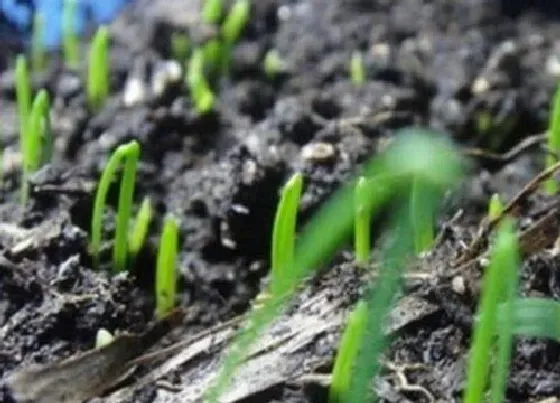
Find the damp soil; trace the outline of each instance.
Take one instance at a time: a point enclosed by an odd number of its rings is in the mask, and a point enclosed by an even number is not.
[[[477,234],[491,194],[498,192],[505,201],[513,198],[542,168],[544,157],[542,135],[547,125],[549,105],[560,74],[560,13],[539,1],[527,7],[524,2],[469,0],[456,1],[380,0],[261,0],[253,2],[250,23],[233,51],[230,73],[218,83],[216,109],[203,117],[197,113],[180,80],[172,79],[170,43],[173,32],[188,32],[194,38],[203,35],[196,3],[137,0],[111,26],[111,97],[97,114],[87,111],[82,74],[67,70],[55,54],[47,69],[33,76],[34,88],[47,88],[53,99],[52,120],[56,146],[53,162],[31,178],[31,197],[24,209],[19,202],[21,179],[13,74],[8,68],[0,79],[3,179],[0,196],[0,379],[33,364],[51,363],[93,348],[98,328],[118,333],[145,331],[154,320],[153,273],[162,218],[170,212],[180,221],[179,293],[177,304],[186,310],[179,332],[192,335],[245,313],[266,281],[271,229],[280,187],[296,170],[304,174],[304,191],[299,212],[299,227],[306,223],[321,204],[404,127],[423,126],[445,133],[470,159],[467,179],[443,201],[438,225],[441,241],[424,260],[422,275],[411,275],[404,294],[431,307],[396,330],[376,387],[384,402],[453,402],[461,400],[465,364],[483,265],[453,266]],[[135,209],[148,196],[157,210],[148,242],[127,273],[114,273],[110,265],[111,242],[104,244],[102,268],[94,271],[87,247],[94,188],[111,151],[133,138],[142,145],[135,197]],[[506,398],[512,402],[537,401],[560,395],[560,345],[552,341],[517,338]],[[560,259],[551,251],[557,232],[549,230],[545,239],[525,251],[520,293],[560,299]],[[322,288],[332,300],[344,296],[346,309],[357,299],[359,272],[352,268],[351,249],[346,249],[316,275],[298,303]],[[308,377],[305,382],[285,381],[234,402],[326,402],[325,385]],[[536,192],[529,195],[518,212],[521,230],[530,228],[547,214],[558,225],[557,198]],[[328,374],[340,332],[338,327],[303,353],[321,357],[297,376]],[[139,387],[127,401],[174,401],[172,395],[184,386],[180,367],[165,387],[155,381]],[[363,51],[367,82],[357,86],[349,80],[349,59],[355,50]],[[272,78],[264,71],[263,60],[268,49],[278,50],[283,69]],[[104,239],[111,239],[118,188],[115,182],[104,224]],[[163,71],[167,74],[160,89],[152,90],[153,78]]]

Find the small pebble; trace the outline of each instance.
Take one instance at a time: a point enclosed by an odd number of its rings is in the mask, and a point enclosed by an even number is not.
[[[333,159],[335,155],[335,150],[333,145],[328,143],[311,143],[302,147],[301,151],[301,155],[304,160],[308,162],[325,162],[329,161]]]
[[[97,331],[96,338],[95,347],[98,348],[105,346],[109,344],[113,341],[114,338],[112,334],[107,330],[103,328],[101,328]]]
[[[461,276],[456,276],[452,279],[452,283],[451,283],[453,291],[458,294],[463,295],[465,295],[464,294],[466,290],[465,281],[463,277]]]

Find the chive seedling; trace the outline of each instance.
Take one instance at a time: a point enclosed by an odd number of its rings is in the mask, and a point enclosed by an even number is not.
[[[191,96],[196,108],[199,113],[204,114],[208,112],[212,109],[214,102],[214,96],[204,75],[204,57],[202,49],[195,49],[188,64],[187,79],[187,84]]]
[[[285,278],[294,276],[287,270],[296,270],[293,263],[294,255],[298,206],[300,201],[303,184],[303,177],[301,173],[295,173],[286,184],[283,189],[277,209],[275,217],[273,229],[271,263],[271,289],[272,293],[280,294],[286,291],[286,285]]]
[[[478,403],[484,400],[483,396],[487,385],[493,346],[494,335],[498,320],[499,304],[503,303],[505,308],[500,313],[501,325],[499,330],[495,366],[491,379],[491,403],[502,403],[510,360],[514,327],[514,303],[518,280],[518,271],[520,264],[518,240],[514,230],[514,222],[508,219],[499,226],[496,242],[492,250],[490,264],[482,280],[482,290],[478,312],[478,322],[475,327],[470,352],[467,375],[467,383],[464,395],[464,403]]]
[[[202,19],[204,23],[211,24],[218,24],[221,18],[222,14],[223,5],[222,4],[222,0],[205,0],[202,11]]]
[[[155,289],[156,297],[156,317],[161,318],[174,308],[175,303],[176,287],[176,263],[178,236],[178,227],[176,219],[172,215],[167,215],[165,219],[159,246],[157,261]]]
[[[98,111],[102,106],[109,94],[109,61],[108,57],[109,37],[109,32],[106,26],[100,26],[94,37],[90,48],[88,73],[87,82],[87,93],[89,106],[92,111]]]
[[[558,155],[560,152],[560,83],[556,90],[550,112],[549,123],[547,134],[547,138],[548,152],[546,158],[546,164],[545,168],[548,168],[553,165],[558,161]],[[556,194],[559,189],[558,181],[552,177],[544,183],[544,190],[549,194]]]
[[[153,208],[150,200],[147,196],[143,201],[141,206],[137,214],[133,229],[129,236],[129,251],[132,258],[134,259],[143,246],[147,237],[148,230],[153,216]]]
[[[349,317],[348,322],[341,339],[334,363],[329,394],[329,403],[344,403],[349,402],[348,395],[351,382],[352,370],[353,365],[357,356],[368,318],[367,302],[360,301],[351,313]]]
[[[413,227],[416,255],[431,249],[435,237],[434,232],[434,222],[435,210],[433,207],[436,202],[427,200],[434,193],[428,188],[428,184],[418,178],[414,178],[412,183],[410,205],[410,214]]]
[[[64,61],[67,67],[71,69],[77,69],[80,62],[80,45],[78,36],[75,27],[77,12],[77,0],[63,0],[62,17],[62,31],[63,53]]]
[[[32,69],[34,73],[38,73],[42,71],[45,67],[45,56],[44,33],[44,18],[41,12],[35,12],[33,19],[33,23],[31,43],[31,47]]]
[[[221,27],[221,33],[224,40],[228,46],[233,45],[239,38],[249,19],[250,7],[250,0],[237,0],[226,17]]]
[[[360,264],[367,264],[369,259],[371,244],[371,238],[370,227],[371,215],[369,211],[366,207],[369,196],[368,193],[368,180],[363,176],[358,179],[355,192],[355,225],[354,232],[355,242],[354,240],[356,261]]]
[[[27,181],[28,171],[27,172],[29,155],[27,151],[29,147],[28,145],[29,139],[27,125],[29,115],[31,107],[31,87],[27,63],[26,59],[24,55],[17,55],[15,70],[16,88],[16,96],[18,113],[20,128],[20,150],[22,157],[22,179],[21,200],[22,204],[26,203],[28,195],[28,185]]]
[[[120,272],[126,268],[128,245],[127,239],[128,235],[128,227],[130,216],[130,212],[133,199],[137,163],[139,156],[139,145],[136,141],[132,141],[118,147],[109,159],[99,181],[94,203],[92,216],[90,248],[94,267],[99,267],[99,255],[101,239],[102,222],[102,218],[107,196],[112,179],[116,173],[120,163],[124,161],[124,171],[121,180],[120,185],[118,205],[117,220],[113,253],[113,269]]]
[[[363,57],[361,51],[353,51],[350,62],[350,75],[351,81],[354,85],[359,86],[363,85],[365,81],[365,77]]]
[[[494,193],[491,197],[489,204],[488,211],[488,217],[490,221],[498,219],[501,215],[504,209],[504,206],[502,202],[498,193]]]
[[[49,163],[52,157],[53,147],[53,141],[50,120],[50,99],[46,90],[42,89],[37,94],[34,99],[27,124],[26,143],[28,148],[25,152],[25,158],[28,172],[34,172],[45,164]]]

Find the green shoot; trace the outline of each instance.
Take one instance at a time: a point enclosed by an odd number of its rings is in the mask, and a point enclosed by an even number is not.
[[[434,207],[438,201],[433,200],[428,203],[426,199],[435,193],[426,187],[429,186],[417,178],[413,180],[411,191],[410,213],[414,234],[415,251],[417,255],[423,252],[430,250],[433,244],[435,238],[434,229],[434,221],[435,211]]]
[[[53,141],[50,122],[50,101],[49,96],[46,90],[42,89],[37,94],[33,102],[27,125],[26,142],[28,148],[25,151],[24,158],[28,172],[34,172],[45,164],[51,161],[53,149]]]
[[[156,272],[155,292],[156,296],[156,317],[161,318],[174,308],[175,303],[176,287],[176,262],[178,238],[178,227],[177,222],[173,216],[167,215],[165,219],[159,246],[157,261]]]
[[[43,40],[44,36],[44,17],[40,12],[36,12],[33,18],[33,27],[31,43],[31,49],[32,69],[34,73],[38,73],[42,71],[45,67],[46,63],[45,48]]]
[[[491,381],[491,403],[503,402],[503,398],[509,365],[514,327],[514,301],[517,288],[518,271],[520,263],[518,242],[514,229],[514,223],[510,220],[505,220],[498,229],[497,239],[492,251],[490,264],[483,278],[479,309],[479,320],[475,327],[472,341],[467,374],[467,383],[464,395],[464,403],[478,403],[482,401],[487,384],[493,347],[494,334],[498,320],[499,304],[504,303],[505,308],[500,314],[501,322],[497,344],[498,350],[495,362],[495,367]]]
[[[150,199],[146,197],[143,201],[141,206],[137,214],[133,229],[129,236],[129,251],[132,258],[134,259],[145,243],[153,214],[153,208]]]
[[[547,138],[548,152],[546,159],[545,168],[548,168],[558,162],[558,156],[560,152],[560,84],[555,93],[552,106],[550,111],[549,124],[547,132]],[[552,177],[544,183],[544,189],[547,193],[552,195],[557,193],[559,189],[558,181]]]
[[[334,363],[332,374],[332,379],[329,394],[329,403],[342,403],[349,402],[348,394],[351,382],[352,368],[358,354],[360,345],[368,318],[367,302],[360,301],[350,315],[348,322],[341,339]]]
[[[541,337],[560,342],[560,302],[549,298],[530,297],[526,298],[520,298],[514,301],[513,306],[513,334],[522,335],[528,337]],[[499,314],[500,322],[499,330],[502,328],[504,317]]]
[[[221,18],[222,14],[223,5],[222,4],[222,0],[205,0],[202,11],[202,20],[207,24],[218,24]]]
[[[285,291],[283,279],[287,276],[292,277],[292,273],[286,273],[286,270],[295,269],[293,262],[294,257],[296,230],[297,213],[303,185],[303,177],[301,173],[295,173],[283,188],[276,212],[273,229],[271,261],[272,284],[274,284],[273,293],[280,293]]]
[[[364,177],[360,177],[357,183],[355,193],[355,216],[354,243],[356,260],[359,264],[364,265],[368,263],[371,247],[371,235],[370,230],[371,214],[365,207],[368,197],[368,180]]]
[[[278,51],[275,49],[269,49],[266,54],[263,62],[264,66],[264,70],[266,75],[269,79],[274,79],[282,70],[283,64],[280,58]]]
[[[488,217],[490,221],[495,220],[500,217],[504,209],[504,206],[498,193],[494,193],[491,197],[489,204],[488,211]]]
[[[220,40],[216,38],[212,38],[207,42],[203,45],[203,59],[204,61],[203,65],[210,70],[211,73],[214,73],[218,71],[222,64],[224,55],[222,54],[223,48],[222,44]]]
[[[132,141],[118,147],[112,155],[106,165],[99,182],[95,198],[92,215],[90,249],[94,267],[99,267],[99,254],[101,241],[102,219],[107,196],[112,179],[115,175],[122,161],[124,161],[124,170],[120,184],[117,218],[114,247],[113,252],[113,269],[120,272],[126,268],[128,245],[127,239],[128,235],[128,227],[135,183],[136,167],[139,156],[139,145],[136,141]]]
[[[190,44],[189,36],[185,33],[177,32],[173,32],[171,36],[171,47],[172,57],[177,61],[183,63],[187,60]]]
[[[92,41],[89,56],[89,62],[87,82],[87,93],[89,106],[92,111],[98,111],[103,105],[109,94],[109,55],[108,51],[109,43],[109,32],[106,26],[101,26],[98,29]]]
[[[231,344],[231,348],[226,355],[214,384],[206,393],[204,401],[212,403],[217,402],[233,377],[236,370],[243,362],[252,345],[265,328],[291,300],[297,286],[321,264],[326,262],[347,239],[351,235],[355,211],[354,204],[355,180],[338,190],[305,227],[299,236],[292,267],[285,271],[281,287],[269,283],[269,289],[281,289],[287,290],[280,294],[273,293],[249,314],[245,325]],[[374,217],[389,200],[398,200],[402,203],[410,199],[410,189],[413,178],[421,178],[423,182],[429,184],[427,188],[440,194],[445,189],[456,184],[460,180],[461,162],[458,154],[447,141],[430,135],[423,130],[407,129],[396,135],[396,139],[384,154],[373,159],[365,165],[362,175],[375,178],[383,178],[378,192],[369,195],[366,207]],[[408,227],[409,215],[405,213],[400,213],[401,220],[405,223],[404,228]],[[360,352],[368,362],[377,362],[380,356],[366,356]],[[370,315],[378,319],[372,324],[380,329],[383,317]],[[411,234],[407,233],[404,238],[403,247],[412,239]],[[389,267],[385,274],[393,276],[393,267]],[[371,335],[366,329],[363,340],[367,340]],[[368,302],[368,309],[371,313],[372,305]],[[369,391],[371,377],[366,384]],[[437,199],[430,196],[429,202]],[[383,351],[377,348],[374,353]],[[394,301],[394,294],[389,297]],[[388,256],[396,256],[394,252]]]
[[[80,44],[79,39],[76,33],[75,25],[77,12],[77,0],[63,0],[62,17],[62,31],[63,53],[64,61],[67,67],[71,69],[77,69],[80,62]]]
[[[230,46],[237,42],[248,21],[250,12],[250,0],[237,0],[230,10],[229,14],[226,17],[221,27],[221,33],[224,40]]]
[[[351,81],[354,85],[359,86],[363,85],[365,81],[365,75],[363,57],[361,51],[353,51],[350,62],[350,75]]]
[[[208,113],[213,108],[214,102],[214,96],[204,75],[204,55],[202,49],[195,49],[192,54],[188,64],[187,79],[187,84],[192,99],[198,112],[202,114]]]

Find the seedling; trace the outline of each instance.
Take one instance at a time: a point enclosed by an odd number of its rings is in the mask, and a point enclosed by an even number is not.
[[[109,33],[107,27],[101,25],[98,29],[94,37],[90,48],[89,59],[89,65],[87,83],[87,93],[89,106],[92,111],[98,111],[103,105],[109,94],[109,61],[108,57],[109,37]]]
[[[343,403],[350,402],[348,395],[350,387],[353,365],[359,352],[359,349],[368,318],[367,302],[361,301],[350,315],[348,322],[341,339],[334,363],[329,394],[329,403]]]
[[[46,61],[45,53],[44,36],[44,18],[41,12],[36,12],[33,18],[33,22],[32,41],[31,46],[32,68],[34,73],[38,73],[42,71],[45,67]]]
[[[369,191],[368,180],[364,177],[360,177],[357,183],[355,193],[355,218],[354,241],[356,261],[362,265],[366,265],[369,259],[371,244],[371,231],[370,229],[371,215],[369,211],[366,207],[368,198],[369,197],[368,192]]]
[[[204,23],[211,24],[218,24],[222,16],[223,5],[222,4],[222,0],[205,0],[202,11],[202,19]]]
[[[378,362],[384,346],[384,336],[381,325],[393,301],[405,265],[400,264],[410,255],[413,248],[408,207],[410,199],[410,185],[413,178],[419,178],[434,195],[427,199],[428,204],[439,199],[443,191],[459,181],[461,163],[458,153],[450,147],[448,142],[416,129],[409,129],[395,135],[396,139],[385,153],[366,164],[362,175],[368,177],[383,178],[380,193],[370,194],[366,206],[374,217],[389,200],[405,205],[400,208],[395,227],[398,231],[389,239],[396,239],[400,242],[393,242],[383,262],[391,263],[381,271],[378,289],[384,293],[373,293],[375,304],[368,299],[368,316],[376,319],[367,323],[358,357],[363,362],[357,362],[353,378],[359,380],[357,391],[371,393],[371,381],[378,368]],[[355,182],[342,187],[325,203],[299,235],[292,267],[284,271],[281,288],[270,283],[270,289],[277,287],[288,291],[278,294],[274,293],[259,306],[249,313],[246,323],[234,340],[225,358],[215,382],[205,395],[204,401],[217,402],[233,377],[237,368],[243,363],[252,345],[264,329],[290,301],[298,285],[318,267],[332,257],[335,251],[347,240],[351,233],[355,214],[354,202]],[[353,402],[369,401],[361,396]],[[389,276],[387,281],[383,276]]]
[[[498,193],[494,193],[491,197],[489,204],[488,211],[488,218],[492,221],[498,219],[501,215],[504,209],[504,206],[502,202]]]
[[[62,11],[62,31],[63,53],[64,61],[67,67],[71,69],[77,69],[80,62],[80,45],[79,38],[76,31],[77,4],[78,0],[64,0]]]
[[[112,179],[115,175],[120,164],[124,161],[124,169],[120,184],[117,219],[113,252],[113,269],[116,271],[121,271],[126,269],[126,265],[128,248],[128,227],[135,184],[136,168],[139,155],[139,145],[135,140],[129,143],[118,147],[112,155],[106,165],[99,182],[94,202],[91,227],[91,233],[90,250],[92,257],[94,267],[99,267],[99,254],[101,241],[102,219],[107,196]]]
[[[417,255],[432,248],[435,236],[434,232],[435,200],[430,201],[426,200],[435,193],[426,187],[430,186],[416,177],[412,183],[411,191],[410,210],[410,214],[413,227],[415,250]]]
[[[283,69],[283,64],[278,52],[276,49],[270,49],[266,54],[263,62],[264,66],[264,70],[266,75],[269,79],[274,79]]]
[[[179,62],[183,63],[187,60],[190,44],[189,36],[185,33],[179,32],[173,32],[171,36],[171,47],[172,57]]]
[[[546,158],[546,164],[545,168],[548,168],[553,165],[558,161],[558,156],[560,153],[560,83],[555,93],[550,113],[548,130],[547,131],[547,138],[548,152]],[[544,189],[547,193],[552,195],[558,193],[559,187],[558,181],[554,178],[551,178],[545,182]]]
[[[232,46],[236,42],[237,42],[249,19],[250,9],[250,0],[237,0],[226,17],[221,27],[221,35],[228,47]]]
[[[204,75],[204,57],[202,49],[195,49],[188,64],[187,79],[187,84],[192,99],[198,112],[202,114],[208,113],[213,108],[214,102],[214,96]]]
[[[467,384],[464,396],[464,403],[482,403],[489,376],[490,370],[491,356],[495,356],[495,367],[491,379],[491,403],[502,403],[510,360],[514,327],[514,302],[518,281],[518,270],[520,265],[519,248],[513,222],[506,219],[499,227],[497,238],[492,251],[490,265],[485,274],[482,281],[482,291],[478,313],[479,319],[475,327],[472,341],[467,374]],[[500,313],[500,325],[497,343],[497,353],[493,354],[493,343],[500,303],[504,304],[504,309]]]
[[[351,81],[354,85],[359,86],[363,85],[365,81],[365,75],[363,57],[361,51],[353,51],[350,62],[350,75]]]
[[[157,261],[155,290],[156,298],[156,317],[161,318],[171,311],[175,305],[176,285],[176,262],[178,238],[178,227],[177,222],[173,216],[167,215],[165,219],[159,246]]]
[[[26,142],[27,148],[24,157],[28,172],[33,172],[37,170],[45,164],[49,163],[52,157],[53,147],[53,140],[50,121],[50,101],[49,96],[46,90],[42,89],[37,94],[33,102],[30,114],[28,118],[26,133],[27,138]]]
[[[273,229],[272,246],[271,292],[279,294],[286,291],[286,285],[284,281],[286,277],[291,278],[295,274],[285,272],[288,270],[298,270],[293,265],[294,256],[296,231],[297,213],[303,185],[303,177],[301,173],[296,173],[292,177],[284,186],[276,212]]]
[[[129,251],[132,258],[134,259],[143,246],[146,240],[148,231],[153,215],[153,208],[150,199],[146,197],[143,201],[141,206],[137,214],[133,229],[129,236]]]

